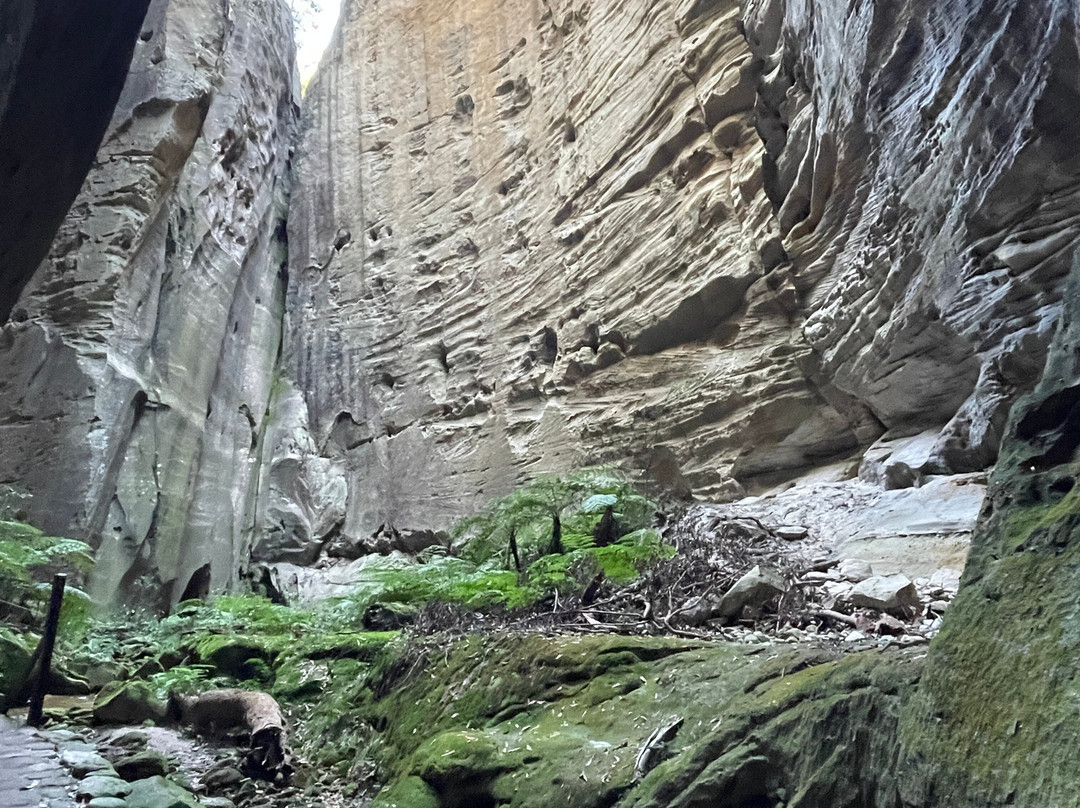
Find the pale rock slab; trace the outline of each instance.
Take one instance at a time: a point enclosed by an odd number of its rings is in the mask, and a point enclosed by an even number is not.
[[[857,607],[874,609],[885,612],[909,616],[917,610],[920,602],[915,585],[906,576],[898,574],[890,576],[875,576],[862,581],[853,588],[850,596],[852,604]]]
[[[931,476],[920,487],[889,490],[853,477],[841,482],[817,483],[812,474],[808,482],[798,481],[785,489],[757,497],[748,497],[725,506],[696,506],[717,518],[756,517],[771,527],[791,523],[807,526],[810,538],[792,546],[802,555],[812,555],[815,550],[836,558],[839,565],[850,563],[851,575],[868,564],[877,575],[905,574],[910,578],[929,577],[944,568],[963,569],[972,531],[984,500],[986,488],[984,475]],[[840,573],[845,575],[850,567],[844,566]]]

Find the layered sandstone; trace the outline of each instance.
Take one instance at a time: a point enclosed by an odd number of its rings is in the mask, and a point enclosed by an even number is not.
[[[1076,105],[1076,41],[1068,7],[1060,3],[769,2],[506,2],[386,0],[347,3],[337,36],[308,97],[289,227],[291,268],[285,351],[291,416],[278,422],[275,510],[292,512],[300,533],[267,519],[268,545],[302,553],[335,525],[354,538],[434,530],[533,472],[612,460],[643,471],[674,491],[713,500],[768,486],[832,459],[858,455],[878,438],[933,431],[927,450],[905,485],[929,475],[980,470],[993,462],[1009,403],[1036,380],[1059,306],[1068,248],[1077,237],[1078,125],[1060,111]]]

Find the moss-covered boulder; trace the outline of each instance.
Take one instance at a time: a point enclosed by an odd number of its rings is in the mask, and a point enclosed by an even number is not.
[[[93,717],[95,722],[103,724],[138,724],[146,721],[161,722],[166,718],[166,705],[156,695],[149,683],[142,681],[113,682],[102,689],[95,698],[93,706]]]
[[[200,802],[195,796],[178,785],[160,776],[156,776],[132,782],[130,792],[125,799],[127,808],[200,808]]]
[[[0,627],[0,711],[6,711],[11,705],[9,701],[15,692],[25,681],[30,669],[31,651],[19,636],[7,629]]]
[[[130,782],[157,776],[164,776],[169,773],[170,765],[168,759],[158,751],[150,749],[146,749],[118,758],[114,763],[114,769],[122,779]]]
[[[435,805],[444,808],[471,805],[504,805],[516,808],[619,806],[794,806],[822,808],[854,805],[898,806],[896,726],[901,705],[917,683],[923,651],[872,652],[844,657],[822,650],[691,642],[664,638],[534,637],[466,639],[449,651],[407,656],[374,684],[385,695],[370,702],[364,720],[379,730],[373,746],[390,781],[376,805]],[[674,738],[642,753],[655,731],[682,719]]]
[[[250,679],[266,683],[272,682],[273,678],[272,666],[276,653],[254,639],[229,635],[209,636],[197,645],[198,655],[203,663],[211,666],[220,674],[241,680]]]

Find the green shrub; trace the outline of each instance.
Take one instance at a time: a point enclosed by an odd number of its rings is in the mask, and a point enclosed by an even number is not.
[[[0,600],[11,606],[30,608],[34,612],[41,612],[48,601],[51,588],[51,582],[39,580],[46,569],[76,573],[88,571],[93,564],[91,549],[86,543],[72,539],[47,536],[35,527],[21,522],[0,520]],[[89,618],[90,599],[84,592],[69,584],[65,590],[63,609],[61,613],[61,626],[67,632],[82,632]]]
[[[509,495],[495,500],[482,515],[461,521],[453,530],[460,557],[430,554],[411,565],[372,570],[362,593],[340,601],[342,611],[358,616],[373,602],[415,604],[439,601],[480,608],[498,605],[513,608],[530,606],[555,592],[564,593],[582,589],[599,573],[619,584],[635,578],[649,562],[671,555],[673,549],[664,546],[658,533],[648,527],[655,517],[655,503],[638,493],[628,481],[607,469],[588,469],[565,478],[544,474]],[[609,518],[609,543],[601,546],[596,534],[604,517]],[[513,557],[511,537],[517,547],[520,572]],[[559,552],[550,552],[557,543]]]

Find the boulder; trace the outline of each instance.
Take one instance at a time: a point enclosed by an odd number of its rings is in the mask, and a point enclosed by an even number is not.
[[[131,782],[157,776],[165,776],[169,770],[169,762],[162,754],[154,750],[148,749],[119,759],[114,764],[115,770],[122,779]]]
[[[93,773],[107,771],[111,774],[115,774],[109,761],[97,752],[91,749],[71,748],[64,748],[61,754],[61,763],[70,770],[76,778],[81,778]]]
[[[136,781],[130,785],[130,792],[126,798],[126,808],[200,808],[200,803],[196,797],[178,785],[160,776],[156,776]]]
[[[25,680],[30,668],[31,651],[19,636],[4,628],[0,628],[0,710],[5,709],[9,706],[6,701],[20,686]]]
[[[728,619],[737,617],[744,609],[762,609],[787,591],[787,584],[777,571],[766,567],[756,566],[738,580],[725,594],[714,612],[714,616]]]
[[[131,786],[119,777],[93,774],[84,778],[79,782],[76,796],[81,800],[91,800],[99,798],[117,798],[126,796],[131,790]]]
[[[203,784],[206,789],[211,792],[218,791],[235,787],[245,779],[244,776],[239,769],[231,765],[224,765],[213,768],[203,777]]]
[[[93,799],[88,803],[87,808],[127,808],[127,803],[123,798],[117,797],[98,797]]]
[[[861,582],[852,590],[851,601],[857,607],[874,609],[900,616],[909,617],[919,609],[919,597],[914,584],[903,574],[887,576],[874,576]]]
[[[158,698],[149,684],[140,680],[130,682],[113,682],[102,689],[94,700],[93,715],[95,723],[110,724],[137,724],[148,720],[156,723],[165,719],[167,706]]]
[[[857,583],[873,577],[873,571],[871,566],[868,562],[858,559],[843,559],[838,566],[838,572],[843,580],[849,581]]]

